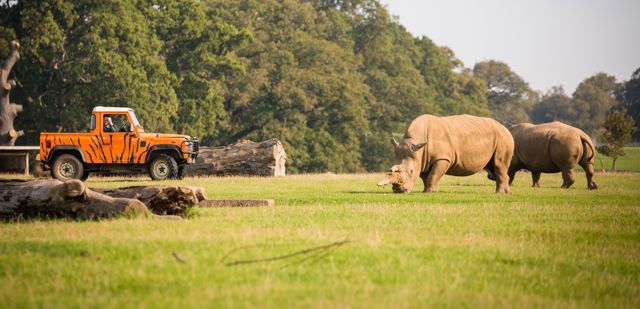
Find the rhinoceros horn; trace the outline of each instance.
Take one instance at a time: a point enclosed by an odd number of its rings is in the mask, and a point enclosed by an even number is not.
[[[392,137],[391,139],[390,137],[390,140],[391,144],[395,147],[393,148],[397,148],[399,147],[399,143]]]

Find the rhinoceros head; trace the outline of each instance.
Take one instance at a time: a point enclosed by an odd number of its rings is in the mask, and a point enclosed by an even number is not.
[[[383,186],[388,184],[392,184],[393,193],[407,193],[411,191],[418,179],[421,171],[419,164],[419,158],[418,154],[420,149],[421,149],[427,144],[425,143],[414,144],[411,140],[404,140],[401,144],[391,137],[391,142],[394,147],[396,160],[396,164],[392,166],[385,178],[378,183],[379,186]]]

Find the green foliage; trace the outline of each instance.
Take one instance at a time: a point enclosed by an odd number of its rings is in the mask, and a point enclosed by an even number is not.
[[[623,107],[627,109],[628,115],[634,119],[636,128],[640,128],[640,67],[632,75],[630,80],[623,84],[618,95],[618,98],[621,102]],[[640,130],[636,130],[634,136],[635,140],[640,139]]]
[[[576,112],[573,108],[573,103],[572,98],[565,94],[563,87],[559,86],[560,87],[552,87],[547,93],[546,92],[534,106],[531,113],[531,120],[535,123],[546,123],[555,121],[559,121],[564,123],[571,124],[576,118]]]
[[[627,111],[623,109],[624,110],[611,110],[606,116],[604,124],[604,130],[600,135],[600,140],[603,144],[597,148],[598,152],[604,155],[612,158],[612,170],[616,171],[616,160],[620,157],[625,155],[623,147],[629,142],[634,129],[634,119],[627,115]]]
[[[577,118],[573,121],[574,125],[589,133],[593,133],[604,125],[605,119],[610,108],[615,106],[619,103],[614,96],[619,86],[616,81],[615,77],[603,73],[599,73],[586,79],[579,84],[573,95],[573,101],[576,117]]]
[[[478,63],[474,66],[473,72],[474,76],[481,78],[487,83],[487,98],[490,108],[497,120],[507,127],[516,124],[524,122],[529,122],[529,114],[537,98],[537,94],[529,88],[528,84],[519,76],[511,70],[507,64],[500,62],[492,60]]]
[[[598,73],[583,80],[576,89],[571,97],[567,96],[562,87],[553,87],[536,102],[531,113],[531,118],[534,123],[542,123],[554,121],[560,121],[579,128],[589,134],[597,134],[598,130],[603,127],[606,115],[610,109],[618,107],[624,100],[618,99],[624,96],[624,91],[621,91],[621,85],[617,83],[615,77],[602,73]],[[633,97],[629,92],[629,98]],[[632,98],[627,101],[631,102]]]
[[[136,109],[144,125],[151,130],[174,130],[170,117],[179,108],[172,85],[174,79],[159,54],[161,43],[152,33],[149,23],[129,2],[53,1],[40,2],[20,2],[14,12],[21,15],[13,27],[22,46],[22,60],[17,67],[17,73],[24,87],[16,92],[23,102],[34,102],[25,106],[25,114],[17,118],[23,127],[38,123],[38,130],[86,130],[88,126],[88,113],[95,105],[112,106],[130,106]]]
[[[175,128],[179,132],[200,137],[206,144],[216,140],[222,131],[229,127],[229,116],[224,107],[224,91],[222,91],[224,80],[230,76],[244,73],[244,67],[236,56],[229,52],[247,44],[250,39],[249,33],[231,26],[220,19],[216,10],[204,2],[195,0],[185,1],[164,0],[166,1],[139,1],[138,7],[150,21],[157,37],[163,44],[160,54],[168,70],[174,74],[177,80],[173,87],[180,103],[177,112],[171,115]]]

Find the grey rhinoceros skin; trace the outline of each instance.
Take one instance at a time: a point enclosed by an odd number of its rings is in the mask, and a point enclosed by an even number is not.
[[[423,180],[425,187],[423,192],[432,192],[437,191],[438,183],[443,175],[466,176],[472,175],[485,169],[496,181],[496,193],[512,193],[509,184],[508,169],[514,149],[514,142],[512,136],[506,128],[493,119],[468,115],[461,115],[442,117],[430,115],[421,115],[413,120],[409,125],[401,143],[391,139],[395,149],[396,163],[387,176],[379,185],[392,184],[394,193],[409,193],[419,178]]]
[[[516,172],[521,169],[526,169],[532,172],[533,187],[539,187],[540,173],[555,173],[562,172],[563,183],[561,188],[568,188],[575,182],[574,169],[579,164],[585,171],[588,189],[597,189],[597,185],[593,180],[594,170],[593,166],[595,153],[593,144],[589,136],[579,129],[557,121],[538,125],[523,123],[512,126],[510,130],[515,142],[515,151],[509,168],[510,184],[514,180]]]

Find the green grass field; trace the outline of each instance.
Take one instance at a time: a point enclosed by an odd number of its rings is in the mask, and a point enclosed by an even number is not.
[[[640,304],[640,174],[597,174],[595,178],[601,189],[589,192],[582,173],[572,189],[560,189],[561,175],[542,175],[542,189],[530,188],[530,174],[519,173],[511,197],[493,194],[494,185],[481,174],[466,178],[444,177],[439,193],[398,195],[374,185],[383,174],[351,175],[304,175],[279,178],[187,178],[179,184],[204,186],[210,198],[273,198],[277,206],[269,208],[194,209],[189,219],[178,221],[142,218],[79,222],[62,220],[0,223],[0,308],[67,307],[93,308],[162,307],[206,308],[225,307],[498,307],[616,307],[638,308]],[[348,239],[346,244],[270,262],[224,266],[237,261],[275,257]],[[90,179],[89,186],[112,187],[152,183],[142,179]]]
[[[624,150],[627,155],[620,157],[617,161],[617,170],[624,171],[640,171],[640,147],[625,147]],[[600,171],[603,167],[606,171],[610,171],[612,166],[612,159],[608,157],[598,154],[596,155],[595,168]]]

